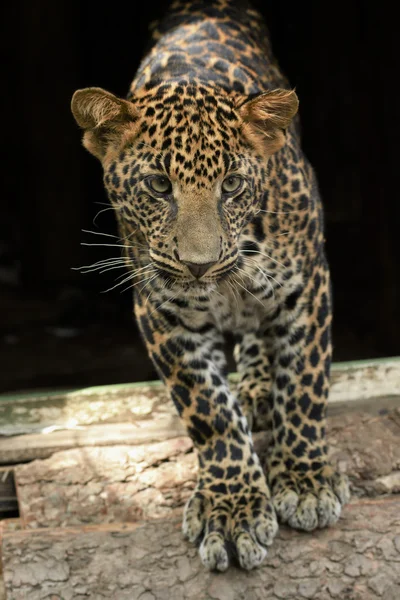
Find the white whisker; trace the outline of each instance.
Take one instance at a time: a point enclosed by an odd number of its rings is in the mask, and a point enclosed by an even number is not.
[[[110,244],[92,243],[88,243],[82,242],[81,245],[86,246],[100,246],[109,247],[128,248],[128,249],[133,247],[129,245]]]
[[[78,267],[71,267],[71,270],[75,270],[90,269],[96,270],[100,268],[114,264],[121,261],[121,264],[125,264],[125,260],[121,257],[110,257],[110,258],[102,260],[92,264],[93,265],[85,265]]]
[[[149,269],[150,268],[154,269],[154,267],[152,263],[149,264],[136,270],[131,272],[132,274],[133,272],[136,277],[139,273],[140,275],[144,274],[145,270]],[[124,276],[124,274],[117,276],[116,280],[117,280]]]
[[[123,264],[119,264],[115,266],[111,266],[100,271],[99,270],[99,274],[102,274],[109,271],[117,269],[126,268],[128,264],[124,263]]]
[[[243,257],[243,259],[253,261],[258,270],[262,273],[263,276],[269,280],[275,281],[281,288],[282,284],[269,273],[259,265],[254,257],[246,256]],[[273,287],[269,281],[269,283],[272,287],[273,289]]]
[[[151,311],[150,316],[156,311],[161,309],[166,303],[172,301],[178,296],[179,292],[178,292],[170,298],[168,298],[160,305],[156,306],[152,312]],[[166,281],[170,282],[170,278],[168,278]]]
[[[239,301],[240,297],[235,289],[233,284],[230,280],[231,276],[231,274],[230,274],[226,281],[229,286],[230,290],[231,289],[233,297],[236,303],[237,308],[239,311]]]
[[[156,272],[156,273],[147,279],[145,278],[139,282],[136,282],[135,284],[124,289],[121,293],[125,292],[126,290],[134,288],[137,285],[144,282],[145,281],[146,282],[142,288],[140,289],[139,293],[142,293],[147,286],[148,285],[155,279],[158,277],[158,272]]]
[[[90,230],[82,229],[81,231],[85,233],[88,233],[96,235],[104,236],[116,239],[118,240],[119,239],[118,236],[102,232],[95,232]]]
[[[266,281],[269,287],[269,288],[272,292],[273,297],[275,300],[275,290],[270,280],[268,275],[258,266],[257,267],[259,271]]]
[[[253,282],[256,286],[257,287],[259,287],[259,284],[257,280],[249,273],[239,267],[236,267],[235,272],[239,272],[244,273],[245,276]],[[243,283],[245,283],[245,282],[242,275],[240,275],[241,278]]]
[[[282,283],[280,282],[271,275],[266,273],[259,265],[258,268],[263,275],[269,279],[274,281],[275,283],[281,287],[282,287]]]
[[[115,262],[111,262],[105,265],[101,265],[94,268],[89,269],[81,270],[81,273],[85,274],[97,271],[99,271],[99,273],[102,273],[111,268],[119,268],[126,267],[127,265],[126,261],[116,260]]]
[[[244,286],[239,283],[236,278],[233,277],[234,280],[237,285],[238,285],[248,293],[254,298],[264,307],[265,307],[264,303],[251,292]]]
[[[98,212],[95,216],[92,221],[93,225],[97,226],[96,223],[97,218],[103,213],[110,210],[114,211],[117,210],[113,207],[110,207],[103,209]]]
[[[103,291],[102,293],[106,293],[113,290],[127,282],[135,278],[135,273],[130,273],[127,277],[113,286]],[[140,281],[135,283],[134,285],[138,285],[136,284],[143,282],[141,281],[146,281],[146,278],[144,278],[144,279]],[[149,275],[149,273],[146,273],[146,275]]]
[[[282,262],[278,261],[269,255],[259,251],[253,250],[247,250],[246,248],[245,252],[246,254],[243,254],[243,252],[241,249],[240,254],[242,257],[245,257],[247,253],[249,252],[263,256],[277,264],[285,268],[285,266]],[[249,257],[247,258],[251,258],[253,257]]]

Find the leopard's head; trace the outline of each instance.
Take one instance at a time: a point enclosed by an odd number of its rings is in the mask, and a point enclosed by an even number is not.
[[[72,100],[72,113],[84,131],[83,145],[101,161],[104,169],[104,181],[111,202],[125,231],[137,231],[146,244],[150,259],[159,274],[186,288],[192,284],[208,286],[226,275],[234,266],[238,258],[238,242],[243,227],[256,214],[266,183],[268,158],[285,144],[285,132],[298,108],[298,100],[294,91],[277,89],[248,98],[236,93],[232,95],[205,84],[176,81],[139,91],[129,101],[119,98],[99,88],[89,88],[76,91]],[[135,236],[127,238],[134,244]]]

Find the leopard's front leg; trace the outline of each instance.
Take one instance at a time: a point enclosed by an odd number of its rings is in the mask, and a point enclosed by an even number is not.
[[[197,487],[185,509],[182,531],[191,542],[201,541],[199,551],[203,564],[210,569],[225,570],[228,566],[227,541],[232,542],[242,568],[251,569],[261,563],[266,554],[266,546],[270,545],[277,531],[277,522],[274,509],[270,500],[270,492],[253,446],[247,423],[219,368],[212,359],[219,336],[206,313],[180,309],[179,315],[173,313],[174,307],[165,302],[159,310],[150,301],[146,302],[137,294],[135,309],[138,322],[146,342],[149,353],[158,371],[168,388],[175,405],[197,449],[199,462],[199,475]]]
[[[336,472],[328,462],[325,435],[325,417],[329,385],[329,375],[331,356],[330,328],[331,320],[329,274],[322,261],[300,293],[300,288],[277,312],[277,317],[269,325],[266,332],[274,344],[275,354],[273,365],[274,379],[271,396],[273,445],[267,467],[268,478],[274,498],[274,505],[281,520],[296,528],[307,530],[334,524],[340,516],[341,508],[349,499],[349,490],[347,478]]]
[[[237,388],[237,395],[242,411],[246,417],[250,430],[268,429],[270,424],[271,390],[271,369],[270,360],[265,342],[260,332],[254,331],[250,331],[238,335],[234,349],[234,356],[239,377],[239,382]]]

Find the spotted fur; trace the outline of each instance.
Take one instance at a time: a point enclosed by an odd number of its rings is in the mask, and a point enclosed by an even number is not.
[[[331,357],[331,300],[329,272],[325,257],[322,208],[315,175],[301,148],[297,122],[297,99],[274,59],[265,27],[258,13],[245,2],[214,0],[207,2],[173,1],[164,20],[154,28],[151,49],[142,61],[126,101],[96,87],[77,91],[72,102],[73,114],[84,132],[84,146],[103,162],[105,186],[116,215],[134,293],[135,314],[150,355],[198,451],[199,473],[198,485],[184,512],[183,532],[191,541],[198,541],[202,562],[210,569],[226,570],[228,563],[227,540],[234,547],[241,567],[251,570],[263,560],[277,530],[277,517],[295,528],[309,530],[334,524],[348,498],[348,482],[328,464],[325,437],[325,418]],[[230,390],[226,378],[222,338],[226,330],[236,335],[235,357],[240,380],[237,398]],[[273,438],[264,472],[253,447],[251,428],[269,427]]]

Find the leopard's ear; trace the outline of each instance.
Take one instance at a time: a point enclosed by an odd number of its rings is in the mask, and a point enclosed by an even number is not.
[[[110,93],[100,88],[93,87],[78,90],[74,93],[71,103],[71,108],[73,115],[79,126],[84,129],[83,144],[93,155],[102,160],[111,147],[118,147],[126,136],[136,131],[138,116],[133,104]]]
[[[296,94],[293,90],[275,89],[275,90],[262,93],[250,99],[245,100],[240,106],[238,111],[243,121],[242,128],[242,133],[249,143],[262,155],[271,155],[280,149],[285,143],[285,131],[288,127],[292,119],[297,112],[299,102]]]

